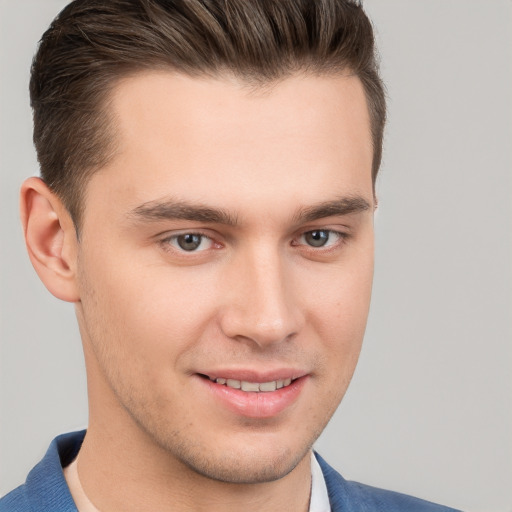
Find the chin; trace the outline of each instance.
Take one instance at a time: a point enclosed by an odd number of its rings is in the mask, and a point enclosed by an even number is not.
[[[181,462],[187,466],[196,473],[213,480],[234,484],[251,484],[271,482],[281,479],[291,472],[304,458],[309,453],[310,447],[299,452],[294,452],[289,449],[275,450],[270,453],[261,451],[261,446],[255,446],[252,450],[234,451],[224,454],[205,454],[181,453]]]

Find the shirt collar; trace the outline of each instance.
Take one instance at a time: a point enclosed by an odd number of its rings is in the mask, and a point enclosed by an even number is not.
[[[52,442],[45,457],[31,472],[27,478],[26,489],[29,499],[36,504],[35,510],[51,512],[56,509],[69,512],[77,510],[64,477],[62,469],[73,461],[78,453],[85,435],[85,431],[60,435]],[[331,512],[329,498],[325,478],[320,465],[313,452],[311,458],[311,492],[309,512]]]
[[[331,512],[331,510],[326,482],[321,468],[313,452],[311,458],[311,473],[312,477],[311,490],[311,494],[309,512]]]

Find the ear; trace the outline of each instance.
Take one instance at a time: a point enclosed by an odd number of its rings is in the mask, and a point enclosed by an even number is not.
[[[55,297],[68,302],[78,302],[79,298],[76,275],[77,250],[78,246],[74,224],[69,213],[60,200],[40,178],[29,178],[22,184],[20,198],[20,210],[26,245],[30,259],[39,277],[46,287]]]

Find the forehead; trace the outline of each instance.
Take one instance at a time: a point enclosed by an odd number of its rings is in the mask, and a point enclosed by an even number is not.
[[[170,136],[180,135],[193,141],[214,136],[219,141],[251,144],[256,141],[250,137],[265,130],[268,134],[268,143],[273,139],[281,143],[289,136],[304,137],[326,136],[329,131],[340,142],[352,143],[357,147],[362,138],[370,145],[370,124],[363,87],[359,79],[353,75],[311,76],[301,74],[261,87],[244,83],[230,76],[216,79],[206,78],[193,78],[177,73],[157,71],[136,74],[123,80],[114,88],[111,105],[116,116],[119,140],[128,144],[150,132],[163,131]]]
[[[314,201],[330,187],[336,187],[339,195],[354,194],[371,196],[371,177],[372,147],[369,116],[363,89],[359,79],[353,76],[317,76],[297,75],[263,88],[250,87],[233,78],[193,78],[179,74],[161,71],[137,74],[121,81],[113,91],[110,104],[115,120],[116,155],[101,175],[114,186],[132,194],[130,201],[142,203],[168,194],[211,204],[212,198],[228,207],[233,195],[271,200],[272,192],[280,188],[289,196],[301,191],[300,202]]]

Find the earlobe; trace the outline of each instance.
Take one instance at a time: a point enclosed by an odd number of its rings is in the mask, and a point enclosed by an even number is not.
[[[76,273],[77,242],[75,228],[71,217],[59,198],[53,193],[40,178],[29,178],[22,185],[20,197],[20,210],[26,245],[30,259],[39,277],[50,292],[59,299],[70,302],[75,302],[79,301]]]

